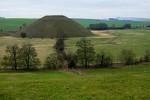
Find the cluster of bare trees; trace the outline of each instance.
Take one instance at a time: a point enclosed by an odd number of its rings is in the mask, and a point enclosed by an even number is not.
[[[22,45],[22,46],[20,49],[18,45],[14,45],[8,46],[6,48],[6,53],[8,54],[3,57],[2,65],[6,66],[7,67],[11,67],[11,68],[16,70],[19,69],[27,69],[27,70],[36,68],[39,64],[40,66],[40,61],[38,57],[37,59],[37,53],[35,49],[32,44],[28,43],[30,44],[26,44]]]
[[[44,64],[44,68],[53,69],[72,68],[82,67],[83,68],[88,68],[92,66],[97,67],[111,67],[113,64],[113,57],[111,53],[103,51],[100,51],[97,55],[95,52],[94,47],[90,40],[86,38],[83,38],[79,40],[76,44],[77,49],[75,53],[67,52],[65,49],[65,42],[64,44],[65,39],[63,38],[58,38],[55,43],[54,48],[55,52],[49,55],[46,59]],[[3,58],[2,64],[13,69],[32,69],[39,68],[36,66],[40,65],[40,61],[38,57],[37,59],[37,54],[36,50],[33,46],[32,44],[24,44],[20,49],[17,45],[7,46],[6,50],[7,54]],[[138,58],[137,59],[135,53],[131,50],[123,49],[120,54],[120,62],[125,65],[129,65],[136,64],[143,62],[150,62],[150,49],[147,49],[142,57]]]

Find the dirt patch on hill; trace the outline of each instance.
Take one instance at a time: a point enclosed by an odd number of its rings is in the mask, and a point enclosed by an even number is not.
[[[116,37],[113,35],[114,31],[112,30],[107,30],[105,31],[91,31],[93,34],[98,35],[102,37],[106,37],[104,38],[109,37],[107,38]]]
[[[110,34],[99,34],[103,37],[107,37],[111,35]]]
[[[103,31],[92,31],[93,34],[98,35],[97,38],[108,38],[108,40],[104,42],[100,43],[101,44],[120,44],[119,37],[114,35],[113,35],[115,31],[113,30],[107,30]]]

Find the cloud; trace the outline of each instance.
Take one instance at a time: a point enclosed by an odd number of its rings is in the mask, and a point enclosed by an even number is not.
[[[120,16],[135,17],[143,17],[150,18],[150,8],[149,10],[150,4],[150,0],[2,0],[0,4],[0,16],[9,17],[21,17],[37,18],[41,17],[45,15],[65,15],[69,17],[88,18],[101,18],[116,17]]]

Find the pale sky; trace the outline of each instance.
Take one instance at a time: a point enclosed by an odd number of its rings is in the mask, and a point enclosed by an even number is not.
[[[114,17],[135,17],[150,18],[150,0],[0,0],[0,15],[1,17],[14,18],[38,18],[42,17],[46,15],[64,15],[71,18],[87,18],[98,19]]]

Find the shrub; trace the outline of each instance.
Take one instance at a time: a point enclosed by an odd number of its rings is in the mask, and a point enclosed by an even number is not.
[[[40,61],[38,57],[37,59],[37,54],[36,50],[33,46],[32,44],[28,43],[29,44],[24,44],[22,47],[22,49],[21,47],[19,51],[20,61],[23,68],[26,67],[25,69],[30,70],[28,69],[33,69],[37,68],[38,65],[40,65]]]
[[[97,53],[96,59],[96,63],[101,67],[107,67],[112,66],[112,60],[113,62],[112,55],[111,54],[103,51],[101,51],[98,55]]]
[[[78,61],[83,67],[87,68],[92,61],[93,63],[95,54],[94,48],[90,40],[86,39],[87,38],[83,38],[76,43],[77,49],[76,53],[77,55]]]
[[[58,65],[59,67],[59,62],[57,56],[57,54],[53,53],[49,55],[46,59],[44,65],[45,68],[52,69],[57,69]]]
[[[68,68],[76,68],[77,58],[76,60],[76,55],[71,53],[68,53],[66,54],[67,58]]]
[[[105,23],[100,23],[98,24],[90,24],[88,28],[88,29],[99,30],[104,30],[108,29],[108,25]]]
[[[132,29],[131,24],[126,24],[122,27],[126,29],[131,29],[131,27]]]
[[[27,34],[26,33],[22,33],[19,35],[23,38],[26,38],[27,36]]]
[[[12,46],[7,46],[6,49],[6,53],[7,51],[8,55],[5,55],[3,58],[2,65],[9,66],[10,66],[14,69],[16,70],[19,64],[19,52],[18,54],[19,50],[19,47],[16,45],[10,45]]]
[[[144,60],[144,61],[149,62],[150,62],[150,49],[148,49],[145,51]]]
[[[123,49],[121,52],[121,59],[122,63],[124,63],[126,65],[130,65],[134,64],[136,59],[135,54],[132,50]]]

